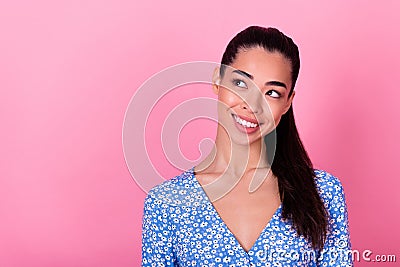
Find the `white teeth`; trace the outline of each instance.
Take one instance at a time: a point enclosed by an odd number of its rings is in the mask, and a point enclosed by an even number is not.
[[[234,116],[234,117],[237,123],[238,123],[245,127],[249,127],[254,128],[258,126],[258,124],[247,121],[242,119],[235,115]]]

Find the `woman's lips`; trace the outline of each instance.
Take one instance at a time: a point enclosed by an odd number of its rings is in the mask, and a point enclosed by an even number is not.
[[[252,119],[241,116],[235,115],[237,114],[232,114],[233,119],[237,128],[242,132],[244,132],[248,134],[256,132],[259,128],[260,124],[257,121],[257,120]]]
[[[257,120],[255,119],[249,118],[241,115],[233,114],[232,115],[234,116],[241,119],[246,121],[249,122],[256,124],[259,124]]]

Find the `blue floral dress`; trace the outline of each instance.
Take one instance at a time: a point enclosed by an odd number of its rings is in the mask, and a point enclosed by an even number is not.
[[[322,251],[315,251],[309,242],[294,230],[290,221],[282,218],[282,204],[276,211],[250,250],[246,252],[222,220],[194,175],[194,167],[183,173],[152,188],[145,199],[142,229],[142,266],[164,267],[169,266],[196,266],[219,267],[254,266],[353,266],[349,233],[347,210],[343,188],[338,178],[322,170],[315,170],[317,188],[329,214],[329,228],[326,242]]]

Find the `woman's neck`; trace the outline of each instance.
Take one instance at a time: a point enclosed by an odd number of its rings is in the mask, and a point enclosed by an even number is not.
[[[233,142],[225,136],[217,133],[217,135],[214,147],[211,152],[195,169],[196,174],[201,174],[209,177],[203,185],[203,188],[208,192],[209,198],[213,201],[217,200],[225,195],[235,186],[239,186],[250,193],[255,192],[264,182],[266,178],[273,174],[270,171],[270,167],[268,163],[266,146],[262,138],[250,144],[238,144]]]
[[[261,167],[265,167],[268,162],[267,159],[267,153],[266,146],[262,137],[250,143],[244,143],[240,144],[235,142],[224,129],[220,129],[223,127],[218,127],[216,138],[215,140],[217,152],[217,156],[224,160],[224,161],[228,161],[228,165],[233,168],[237,168],[241,166],[247,169],[253,169]]]
[[[266,145],[262,138],[249,144],[240,144],[233,142],[226,132],[223,130],[218,129],[215,141],[215,144],[212,150],[205,160],[197,166],[198,171],[206,170],[206,172],[221,173],[229,173],[236,176],[243,176],[247,173],[253,171],[269,169],[269,167]]]

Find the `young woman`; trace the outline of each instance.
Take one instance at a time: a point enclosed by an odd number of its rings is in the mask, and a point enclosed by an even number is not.
[[[152,188],[145,199],[142,240],[142,266],[352,266],[347,211],[343,189],[339,179],[325,171],[314,169],[301,141],[295,124],[292,106],[300,64],[298,48],[291,39],[276,29],[251,26],[236,35],[229,43],[222,58],[221,66],[216,68],[213,78],[213,90],[218,96],[218,126],[214,149],[204,161],[174,178]]]

